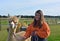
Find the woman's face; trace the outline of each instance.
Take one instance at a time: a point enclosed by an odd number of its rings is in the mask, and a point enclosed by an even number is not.
[[[40,20],[40,15],[41,14],[37,13],[35,14],[35,18],[37,21]]]

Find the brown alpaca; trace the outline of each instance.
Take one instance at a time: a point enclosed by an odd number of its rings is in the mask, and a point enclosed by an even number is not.
[[[13,16],[9,18],[9,28],[7,29],[9,29],[8,33],[8,37],[7,41],[14,41],[14,39],[13,39],[14,37],[14,33],[16,33],[20,32],[21,23],[19,23],[19,21],[17,17],[15,16]]]
[[[22,24],[19,22],[19,19],[16,16],[13,16],[9,18],[9,25],[11,26],[8,28],[10,30],[8,31],[8,38],[7,41],[21,41],[21,39],[19,40],[16,39],[15,35],[17,36],[18,34],[19,38],[22,38],[22,36],[24,35],[25,31],[20,31],[20,27],[22,27]],[[30,41],[30,39],[27,39],[22,41]],[[14,34],[16,34],[14,35]]]

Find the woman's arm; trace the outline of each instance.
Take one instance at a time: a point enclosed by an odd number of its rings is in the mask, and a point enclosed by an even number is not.
[[[32,27],[33,26],[29,25],[24,36],[26,38],[30,37],[31,33],[31,29]]]

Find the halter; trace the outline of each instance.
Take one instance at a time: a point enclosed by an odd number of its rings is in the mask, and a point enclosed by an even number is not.
[[[18,23],[14,23],[13,21],[9,21],[9,26],[13,28],[11,29],[15,29]]]

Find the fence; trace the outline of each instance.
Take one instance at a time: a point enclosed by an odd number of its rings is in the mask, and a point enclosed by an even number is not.
[[[8,18],[0,18],[0,31],[5,29],[2,28],[6,28],[10,25],[8,25],[9,23],[8,22]],[[50,24],[60,24],[60,18],[45,18],[47,23]],[[19,19],[22,24],[25,23],[26,25],[30,24],[33,20],[33,18],[21,18]]]

